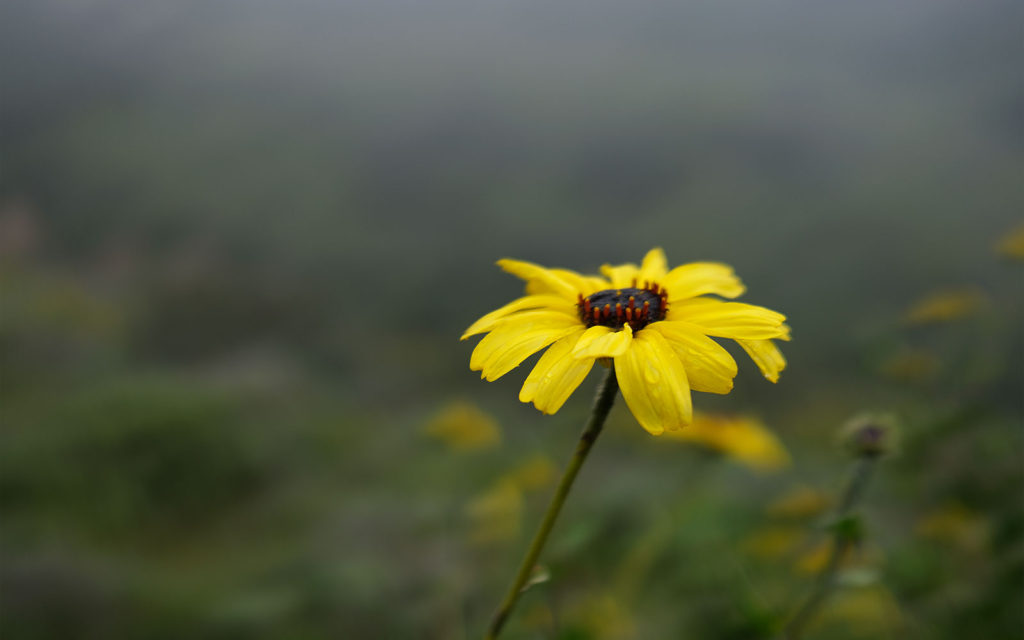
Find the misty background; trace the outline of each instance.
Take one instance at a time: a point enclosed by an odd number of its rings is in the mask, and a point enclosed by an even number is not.
[[[744,361],[733,395],[694,395],[697,408],[759,413],[791,448],[800,481],[833,488],[841,475],[832,431],[853,412],[880,406],[928,421],[947,413],[964,422],[963,441],[989,420],[1004,425],[978,449],[907,459],[891,481],[884,519],[892,549],[907,541],[907,505],[956,494],[985,514],[1005,510],[1010,540],[1019,534],[1022,357],[1020,265],[1002,261],[992,248],[1021,221],[1024,208],[1024,4],[1011,0],[811,1],[301,1],[13,0],[0,5],[0,505],[0,621],[9,637],[474,637],[519,558],[522,538],[483,564],[458,543],[458,506],[511,452],[459,464],[421,437],[420,426],[450,398],[468,398],[501,419],[508,452],[542,450],[559,462],[570,449],[595,381],[587,381],[559,415],[547,419],[515,399],[526,368],[488,385],[467,369],[472,345],[456,339],[473,320],[518,295],[522,284],[493,266],[503,256],[592,273],[604,262],[638,261],[653,246],[663,246],[672,264],[709,259],[732,264],[749,288],[743,300],[787,313],[795,339],[783,347],[790,366],[775,387]],[[643,471],[652,448],[620,407],[589,472],[622,485],[609,498],[577,496],[598,523],[610,503],[617,525],[585,541],[613,557],[645,528],[628,501],[656,484],[652,500],[674,501],[687,483],[651,480],[679,463],[667,454]],[[917,554],[893,587],[906,608],[951,634],[1004,638],[1020,621],[1017,572],[977,591],[998,613],[953,606],[936,590],[964,580],[956,568],[935,569]],[[979,290],[987,302],[972,322],[954,332],[908,333],[901,320],[914,300],[949,288]],[[897,384],[879,374],[879,362],[905,346],[934,349],[947,366],[924,384]],[[728,637],[697,604],[681,620],[653,617],[639,638],[689,629],[697,637]],[[704,491],[748,496],[747,513],[780,486],[737,474]],[[966,566],[1009,555],[1014,573],[1024,566],[1018,546],[986,548]],[[992,462],[984,477],[963,466],[981,455]],[[525,537],[541,511],[528,508]]]

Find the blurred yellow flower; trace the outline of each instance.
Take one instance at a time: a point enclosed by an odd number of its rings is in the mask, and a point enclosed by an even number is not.
[[[940,361],[937,355],[931,351],[923,349],[906,348],[897,352],[884,361],[880,368],[880,372],[885,376],[891,379],[910,382],[925,380],[934,375],[940,368]]]
[[[754,557],[765,559],[777,558],[792,553],[805,537],[805,532],[803,528],[791,526],[769,526],[757,530],[745,538],[741,544],[741,549],[746,553]]]
[[[980,551],[987,542],[990,530],[990,525],[987,519],[959,503],[948,503],[924,515],[916,524],[915,531],[921,537],[943,543],[954,545],[969,551]]]
[[[876,583],[871,586],[841,590],[823,610],[820,623],[836,622],[846,624],[866,638],[900,627],[903,623],[903,616],[898,603],[888,590]]]
[[[465,507],[465,513],[469,526],[469,537],[474,543],[483,544],[510,541],[517,537],[520,530],[523,507],[522,493],[515,483],[507,479],[503,479],[487,490],[473,498]]]
[[[629,607],[624,606],[616,597],[606,593],[588,596],[567,611],[567,618],[588,631],[587,637],[604,640],[624,640],[636,637],[636,624],[631,615]]]
[[[539,602],[534,604],[525,610],[522,615],[522,621],[525,627],[540,633],[548,633],[553,629],[557,629],[557,623],[550,606],[544,602]]]
[[[831,538],[824,540],[801,555],[796,562],[795,568],[798,573],[813,574],[820,573],[825,567],[835,545],[835,540]],[[866,568],[878,565],[882,562],[882,555],[879,549],[870,546],[864,547],[847,546],[839,560],[839,568],[848,571],[855,568]]]
[[[1024,225],[1020,225],[998,240],[996,244],[996,252],[1001,255],[1016,260],[1024,260]]]
[[[975,289],[952,289],[935,293],[924,298],[912,305],[905,314],[905,321],[912,325],[925,325],[953,321],[973,314],[979,311],[985,302],[984,294]]]
[[[771,431],[759,420],[752,417],[706,414],[696,414],[691,425],[688,428],[668,433],[674,439],[699,445],[719,452],[756,471],[765,472],[776,471],[789,465],[791,460],[787,451]]]
[[[535,454],[522,462],[509,474],[509,478],[523,491],[530,491],[543,488],[548,485],[554,480],[557,470],[553,462],[546,456],[542,454]]]
[[[810,574],[816,574],[821,572],[826,566],[835,544],[831,538],[823,541],[802,554],[798,559],[795,567],[798,572]],[[844,564],[845,558],[840,558],[840,564]],[[849,557],[849,550],[844,555]]]
[[[501,440],[500,430],[496,420],[472,404],[464,401],[454,401],[445,406],[426,425],[424,429],[425,433],[443,442],[454,450],[463,451],[479,450],[496,446]]]
[[[640,424],[654,435],[681,428],[692,421],[691,390],[724,394],[731,391],[738,366],[730,354],[711,337],[736,339],[770,381],[776,381],[786,362],[772,340],[788,340],[790,332],[783,315],[759,306],[721,300],[708,295],[736,298],[746,290],[728,265],[704,262],[686,264],[669,270],[664,252],[658,247],[648,252],[639,267],[633,264],[602,266],[602,276],[583,275],[564,269],[549,269],[527,262],[503,259],[497,265],[526,282],[526,295],[486,315],[469,327],[461,339],[486,332],[472,353],[469,367],[490,382],[500,378],[533,354],[547,348],[527,378],[518,396],[548,415],[556,412],[585,378],[596,360],[613,359],[617,380],[627,405]]]
[[[821,514],[831,506],[832,500],[828,495],[816,489],[805,486],[797,486],[770,503],[766,509],[767,514],[773,518],[788,519],[804,519],[813,517]]]

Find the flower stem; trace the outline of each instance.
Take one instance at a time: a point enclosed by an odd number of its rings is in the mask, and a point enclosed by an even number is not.
[[[844,556],[857,541],[856,535],[852,535],[849,529],[843,526],[862,496],[878,457],[874,455],[862,455],[856,461],[836,512],[836,525],[833,531],[833,544],[824,569],[819,573],[814,589],[783,629],[784,640],[800,640],[806,627],[835,588],[839,567]]]
[[[541,523],[519,568],[513,583],[495,614],[485,636],[486,640],[493,640],[497,638],[514,607],[528,579],[543,548],[576,477],[599,434],[614,402],[618,388],[618,384],[613,365],[609,365],[609,369],[595,399],[590,417],[578,441],[575,452],[562,477]]]

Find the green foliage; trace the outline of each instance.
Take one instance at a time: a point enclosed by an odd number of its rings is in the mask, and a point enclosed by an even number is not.
[[[54,404],[38,423],[22,425],[7,437],[0,459],[0,496],[9,515],[16,516],[25,510],[42,512],[58,520],[54,526],[85,526],[99,539],[116,538],[137,530],[174,530],[200,526],[227,507],[254,495],[269,478],[273,462],[258,451],[236,404],[208,389],[164,379],[140,380],[132,379],[88,387]]]

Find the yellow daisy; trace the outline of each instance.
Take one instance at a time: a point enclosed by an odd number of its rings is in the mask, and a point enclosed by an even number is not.
[[[735,359],[713,338],[734,339],[750,356],[768,380],[775,382],[786,363],[773,339],[789,340],[789,330],[783,315],[762,307],[709,297],[738,298],[746,289],[728,265],[708,262],[688,263],[669,270],[664,252],[657,247],[649,251],[638,268],[635,264],[603,265],[600,276],[584,275],[564,269],[549,269],[527,262],[503,259],[497,265],[526,282],[526,295],[478,319],[460,338],[486,333],[471,355],[470,368],[489,381],[500,378],[533,354],[547,347],[523,385],[519,398],[545,413],[555,413],[589,373],[596,359],[613,361],[618,384],[631,411],[643,427],[654,435],[688,425],[692,420],[691,390],[725,394],[731,391],[737,370]]]

